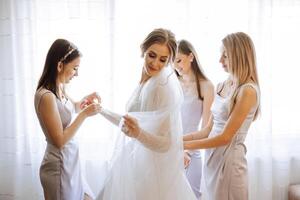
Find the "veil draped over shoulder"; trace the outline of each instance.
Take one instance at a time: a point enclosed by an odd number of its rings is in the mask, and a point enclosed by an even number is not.
[[[113,155],[110,165],[110,172],[98,199],[105,200],[192,200],[196,199],[186,179],[184,170],[183,161],[182,127],[180,111],[183,100],[182,89],[174,71],[170,66],[162,68],[159,74],[151,78],[144,84],[139,86],[134,92],[127,105],[127,111],[129,115],[137,119],[140,127],[145,132],[138,140],[128,137],[123,133],[119,133],[117,138]]]

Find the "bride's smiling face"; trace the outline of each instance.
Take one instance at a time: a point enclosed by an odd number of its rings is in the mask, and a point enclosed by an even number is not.
[[[144,65],[144,69],[145,73],[149,76],[153,76],[157,75],[160,71],[168,62],[170,56],[170,52],[168,47],[166,44],[162,44],[156,43],[152,45],[145,51],[145,57],[144,55],[145,60]]]

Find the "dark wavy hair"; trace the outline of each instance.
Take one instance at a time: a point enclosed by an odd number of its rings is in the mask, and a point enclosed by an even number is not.
[[[45,62],[43,71],[41,76],[38,82],[37,89],[43,88],[47,89],[51,91],[58,97],[56,81],[58,74],[57,67],[59,62],[62,62],[62,64],[66,64],[81,56],[82,55],[75,45],[72,43],[64,39],[58,39],[53,42],[53,43],[48,51]]]

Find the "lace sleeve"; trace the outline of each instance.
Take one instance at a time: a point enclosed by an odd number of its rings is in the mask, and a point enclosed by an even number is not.
[[[131,113],[138,121],[141,131],[136,139],[144,146],[149,149],[156,152],[165,152],[169,151],[179,134],[182,134],[181,120],[180,113],[181,103],[183,99],[182,89],[175,73],[171,68],[163,68],[159,75],[151,78],[146,82],[142,90],[138,99],[140,102],[140,110],[137,114]]]
[[[100,113],[100,114],[112,123],[117,126],[119,126],[122,116],[118,114],[105,109],[102,109]]]
[[[151,134],[146,132],[147,131],[142,130],[141,131],[138,137],[137,136],[137,140],[143,144],[146,147],[154,151],[163,153],[164,152],[168,151],[169,147],[170,147],[171,141],[169,137],[167,136],[160,136]]]
[[[159,126],[159,128],[155,129],[157,130],[152,132],[151,130],[147,131],[146,131],[143,129],[141,129],[140,133],[137,138],[138,141],[142,143],[145,147],[150,149],[151,150],[162,153],[168,151],[170,147],[171,143],[171,133],[170,121],[168,117],[162,121]]]

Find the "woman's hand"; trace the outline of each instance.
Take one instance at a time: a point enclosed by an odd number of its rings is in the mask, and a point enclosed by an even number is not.
[[[101,97],[100,97],[97,92],[95,92],[91,93],[92,94],[86,96],[79,102],[80,108],[81,110],[85,108],[87,106],[93,103],[99,103],[100,105],[101,101]]]
[[[189,165],[191,161],[191,157],[189,153],[185,151],[184,154],[184,168],[186,169]]]
[[[82,113],[83,113],[85,117],[89,117],[97,114],[100,113],[101,109],[101,107],[99,103],[92,103],[86,106],[85,107],[81,112]]]
[[[134,118],[128,115],[124,115],[126,116],[123,116],[124,122],[123,122],[121,130],[128,136],[130,137],[137,138],[139,135],[141,131],[140,127],[139,126],[138,121]]]

